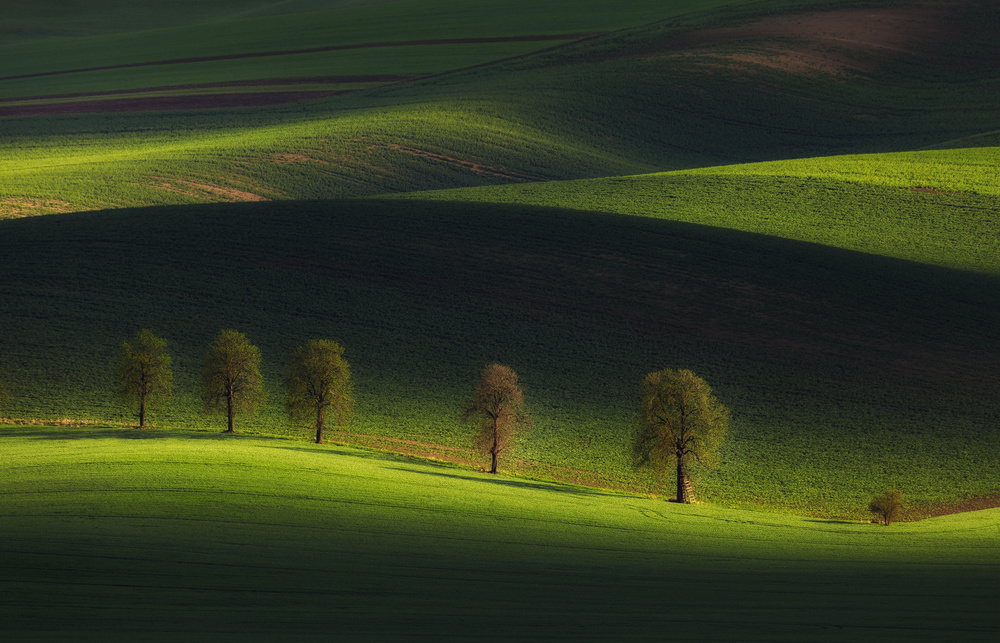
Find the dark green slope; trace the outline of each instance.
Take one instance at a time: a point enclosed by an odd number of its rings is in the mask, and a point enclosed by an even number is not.
[[[759,2],[686,15],[500,64],[446,75],[432,81],[379,90],[344,102],[380,98],[383,105],[444,101],[459,106],[464,104],[608,153],[609,158],[628,158],[639,167],[670,169],[812,156],[912,150],[994,131],[999,121],[1000,8],[988,2],[937,3],[932,9],[920,2]],[[593,175],[593,170],[573,171],[570,160],[561,178]],[[866,30],[865,20],[879,21],[880,27]],[[852,35],[864,41],[847,42]]]
[[[860,509],[871,491],[891,484],[924,504],[995,491],[1000,379],[1000,293],[996,279],[761,236],[671,222],[514,206],[346,201],[197,206],[58,215],[3,222],[0,228],[0,368],[17,394],[6,416],[130,420],[109,396],[110,366],[119,343],[139,327],[150,327],[171,341],[179,393],[173,407],[153,414],[159,425],[206,425],[198,413],[195,387],[200,356],[213,335],[226,326],[243,331],[262,348],[270,397],[262,413],[242,426],[248,430],[308,435],[306,426],[289,429],[281,411],[283,364],[296,345],[316,336],[343,342],[357,379],[358,415],[350,431],[468,448],[468,436],[456,419],[483,363],[500,359],[520,372],[537,425],[521,446],[522,471],[646,489],[651,480],[630,467],[628,448],[637,384],[646,372],[668,366],[693,368],[712,383],[735,417],[721,470],[702,473],[701,497],[729,503],[772,503],[837,514]]]

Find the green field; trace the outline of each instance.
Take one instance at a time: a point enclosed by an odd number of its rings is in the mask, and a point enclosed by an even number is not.
[[[1000,8],[991,1],[845,0],[515,0],[217,0],[173,3],[43,0],[6,9],[0,24],[0,385],[0,544],[0,634],[9,639],[385,639],[995,640],[1000,553],[1000,122]],[[693,369],[733,413],[717,469],[692,468],[697,505],[670,504],[674,481],[633,465],[639,383],[648,372],[669,367]],[[357,407],[351,423],[311,445],[314,428],[286,417],[284,376],[293,349],[315,337],[340,341],[351,368]],[[495,476],[486,475],[459,416],[483,366],[498,360],[517,371],[534,422]],[[199,370],[206,346],[223,327],[239,330],[261,349],[267,399],[256,414],[237,418],[238,436],[221,436],[225,419],[200,412]],[[142,327],[166,338],[174,362],[174,400],[152,410],[149,431],[113,393],[112,368],[122,342]],[[867,523],[870,498],[893,487],[907,502],[902,521],[885,528]]]
[[[495,477],[459,468],[345,448],[199,432],[126,432],[105,428],[76,429],[5,427],[1,439],[6,463],[1,473],[3,630],[16,640],[99,640],[118,632],[145,639],[214,638],[249,640],[344,638],[353,640],[483,638],[494,640],[723,639],[782,641],[823,640],[992,640],[1000,628],[995,608],[1000,556],[997,509],[884,528],[871,524],[817,520],[699,506],[682,506],[574,486]]]
[[[691,53],[657,57],[643,52],[668,45],[683,33],[758,19],[765,5],[737,3],[723,11],[691,11],[691,3],[677,3],[657,22],[497,64],[288,106],[237,109],[9,117],[0,136],[0,201],[31,203],[41,199],[59,199],[70,210],[241,198],[240,193],[283,199],[333,198],[529,181],[603,177],[807,157],[906,152],[956,141],[955,147],[990,145],[988,133],[996,131],[996,82],[991,69],[953,67],[976,38],[941,43],[939,57],[879,57],[867,50],[847,53],[865,65],[878,65],[878,73],[796,74],[754,65],[727,65],[728,57],[761,54],[778,45],[771,39],[696,47]],[[63,88],[146,88],[183,81],[201,85],[234,72],[241,81],[299,75],[279,57],[216,61],[0,81],[0,95],[46,95],[66,93]],[[453,64],[443,53],[451,49],[469,56],[461,66],[528,50],[533,43],[494,43],[470,45],[443,45],[297,54],[316,63],[302,66],[302,78],[315,79],[316,75],[417,74],[439,71]],[[961,4],[948,14],[947,26],[990,24],[990,10],[976,4]],[[165,176],[218,187],[193,196],[153,187]],[[916,179],[934,186],[938,167],[916,168]],[[768,11],[808,8],[816,3],[765,3]],[[494,34],[511,35],[511,18],[497,21]],[[585,32],[607,17],[596,10],[579,14],[593,21]],[[559,24],[541,15],[546,33],[560,33]],[[117,61],[124,44],[100,50]],[[4,58],[15,62],[47,59],[40,55]],[[414,33],[410,35],[444,37],[458,32]],[[437,13],[412,27],[437,24]],[[225,40],[197,39],[213,46],[228,46]],[[388,11],[394,3],[360,7]],[[326,60],[345,60],[323,72]],[[374,39],[372,32],[358,31],[358,38]],[[27,67],[10,68],[7,73],[27,73]],[[546,49],[559,41],[534,43]],[[46,40],[31,46],[55,47]]]
[[[356,379],[359,410],[349,432],[444,446],[468,453],[470,434],[457,418],[483,364],[499,359],[518,370],[537,424],[518,452],[525,473],[670,494],[673,488],[633,469],[628,447],[635,428],[637,386],[645,373],[668,366],[688,366],[708,379],[735,417],[721,469],[701,474],[700,498],[740,506],[777,506],[825,516],[862,516],[869,496],[883,486],[901,486],[913,506],[927,513],[934,505],[996,491],[998,354],[998,278],[755,234],[648,218],[507,205],[360,200],[190,206],[44,216],[4,222],[0,292],[9,305],[5,329],[8,379],[18,395],[7,408],[11,417],[135,421],[111,396],[111,364],[120,343],[140,327],[150,327],[170,341],[177,371],[177,401],[153,420],[169,426],[205,426],[196,392],[199,359],[220,328],[238,328],[261,346],[271,399],[245,430],[285,433],[290,430],[282,409],[284,364],[294,348],[312,337],[331,337],[344,345]]]
[[[508,203],[571,208],[581,210],[660,218],[797,240],[911,261],[1000,275],[1000,218],[997,204],[1000,190],[1000,147],[978,147],[965,149],[835,157],[728,166],[636,176],[407,193],[400,198],[468,203]]]

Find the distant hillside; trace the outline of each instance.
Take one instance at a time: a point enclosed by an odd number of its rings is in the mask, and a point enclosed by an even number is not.
[[[579,41],[489,42],[389,47],[378,57],[370,49],[296,54],[304,83],[280,81],[282,62],[273,56],[93,72],[77,79],[116,91],[150,86],[144,74],[158,74],[153,95],[46,99],[45,94],[65,93],[61,75],[0,81],[0,95],[39,94],[33,106],[9,97],[0,107],[10,114],[40,114],[5,117],[0,149],[0,199],[14,215],[133,205],[255,199],[325,198],[529,181],[573,179],[837,154],[908,151],[962,140],[966,146],[997,130],[998,8],[988,2],[923,3],[773,2],[732,4],[700,11],[682,2],[672,16]],[[421,22],[399,22],[353,36],[369,41],[404,38],[404,26],[414,38],[525,34],[524,23],[509,17],[496,23],[434,21],[428,13]],[[65,104],[84,113],[103,101],[136,113],[43,115]],[[639,2],[606,24],[611,28],[649,17],[649,6]],[[287,106],[257,107],[239,105],[308,97],[310,92],[347,92]],[[557,34],[571,26],[542,12],[535,35]],[[575,26],[584,32],[603,23],[595,3]],[[251,20],[232,33],[233,43],[254,33]],[[513,59],[444,74],[464,64],[485,63],[517,54]],[[395,4],[360,7],[356,11],[389,11]],[[42,72],[53,58],[28,58]],[[241,80],[231,87],[207,87],[233,77]],[[289,29],[302,27],[302,16],[292,16]],[[226,38],[209,44],[225,54]],[[102,42],[101,56],[118,51]],[[152,114],[157,106],[175,111]]]
[[[536,205],[658,218],[776,236],[895,258],[999,275],[1000,263],[1000,147],[975,147],[963,149],[872,155],[854,155],[736,165],[656,174],[406,193],[398,199]]]

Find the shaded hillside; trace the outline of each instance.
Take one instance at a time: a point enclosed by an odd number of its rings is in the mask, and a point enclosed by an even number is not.
[[[441,96],[464,96],[463,82],[477,82],[477,96],[490,98],[496,110],[516,115],[530,125],[665,169],[809,156],[910,150],[997,129],[1000,47],[1000,10],[993,3],[941,3],[903,2],[886,9],[881,3],[841,3],[848,8],[801,11],[802,3],[766,3],[773,15],[767,16],[763,2],[680,17],[502,65],[491,70],[441,78]],[[403,88],[387,95],[402,95]]]
[[[510,466],[524,473],[641,489],[661,489],[646,473],[633,471],[629,452],[638,382],[645,373],[668,366],[692,368],[707,379],[735,415],[720,470],[700,473],[699,497],[732,504],[768,503],[830,514],[859,511],[872,489],[899,485],[917,505],[995,492],[1000,347],[997,279],[768,237],[666,221],[520,206],[344,201],[196,206],[45,216],[0,224],[0,296],[6,304],[0,334],[0,363],[17,397],[5,412],[16,417],[131,419],[110,395],[111,364],[119,343],[141,326],[167,337],[175,356],[177,404],[152,415],[158,425],[204,426],[195,388],[202,351],[221,328],[236,327],[262,348],[270,398],[260,417],[244,421],[243,429],[306,436],[309,428],[289,426],[282,410],[284,364],[295,346],[315,336],[342,342],[357,379],[358,415],[348,432],[437,445],[468,455],[469,435],[456,418],[483,364],[498,359],[518,371],[537,423]]]

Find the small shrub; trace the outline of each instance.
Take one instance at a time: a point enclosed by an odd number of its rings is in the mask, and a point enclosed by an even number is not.
[[[898,517],[903,508],[902,494],[897,490],[891,489],[878,495],[873,499],[869,505],[869,510],[876,515],[880,523],[887,526]]]

